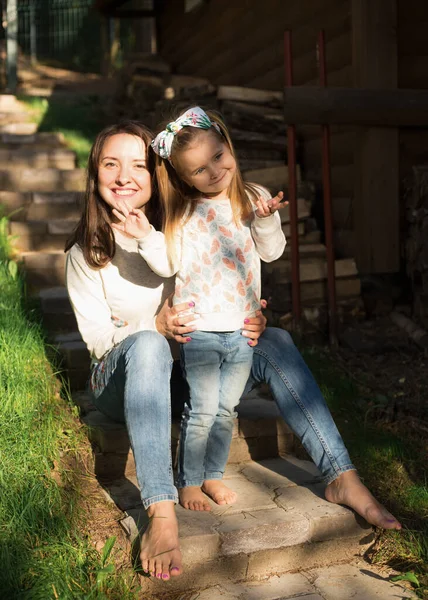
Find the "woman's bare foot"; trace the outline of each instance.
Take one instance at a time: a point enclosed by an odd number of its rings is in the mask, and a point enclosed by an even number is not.
[[[378,527],[386,529],[401,529],[401,525],[393,515],[387,511],[385,507],[378,502],[370,492],[366,486],[362,483],[355,470],[351,470],[343,473],[326,488],[325,497],[329,502],[345,505],[353,509],[369,523]]]
[[[210,511],[211,507],[206,497],[203,493],[200,487],[196,486],[189,486],[179,489],[179,498],[181,506],[187,509],[197,511]]]
[[[178,537],[178,524],[175,512],[174,503],[170,501],[164,501],[151,505],[147,510],[150,521],[147,529],[142,537],[140,557],[143,571],[147,572],[159,579],[167,580],[173,577],[180,575],[182,571],[182,563]]]
[[[231,490],[220,480],[205,480],[202,486],[202,491],[208,495],[215,502],[219,505],[226,505],[234,504],[237,499],[237,494]]]

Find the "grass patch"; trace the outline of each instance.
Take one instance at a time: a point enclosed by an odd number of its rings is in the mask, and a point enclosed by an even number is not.
[[[110,559],[111,541],[108,554],[100,555],[85,537],[81,525],[85,517],[79,510],[79,497],[74,472],[70,465],[75,465],[84,441],[74,410],[59,395],[58,382],[45,355],[43,335],[39,324],[26,307],[23,286],[16,269],[11,266],[9,241],[6,234],[7,223],[4,217],[0,219],[0,517],[0,589],[2,598],[39,600],[58,599],[65,600],[115,598],[125,600],[136,598],[132,574],[128,569],[128,576],[118,573]]]
[[[26,105],[30,113],[31,119],[37,123],[39,132],[61,132],[64,136],[68,147],[76,153],[78,166],[82,168],[86,167],[90,149],[97,134],[106,124],[106,118],[100,107],[100,99],[95,96],[85,96],[73,98],[43,98],[26,96],[18,99]]]
[[[402,532],[385,531],[381,534],[375,552],[372,557],[374,562],[383,562],[399,570],[414,573],[420,586],[414,585],[420,598],[428,598],[428,497],[427,474],[428,452],[426,440],[401,427],[386,424],[375,418],[373,407],[382,405],[382,398],[369,396],[334,363],[334,357],[320,348],[303,349],[304,357],[315,376],[327,401],[353,461],[362,479],[380,501],[386,505],[404,525]]]

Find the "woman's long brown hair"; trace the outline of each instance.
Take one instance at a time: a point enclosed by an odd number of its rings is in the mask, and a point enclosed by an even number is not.
[[[109,138],[118,134],[130,134],[142,139],[148,151],[153,134],[143,123],[136,121],[126,121],[107,127],[98,134],[91,149],[88,161],[86,184],[86,188],[83,200],[83,208],[81,217],[74,231],[65,244],[65,253],[76,243],[82,250],[85,260],[90,267],[97,268],[102,268],[111,261],[114,256],[116,247],[114,235],[111,226],[111,208],[102,198],[98,191],[98,173],[100,160],[104,145]],[[160,203],[154,193],[144,209],[150,223],[157,229],[161,228],[162,219]],[[147,167],[152,178],[154,170],[154,165],[152,153],[147,152]]]
[[[170,161],[155,154],[155,171],[154,188],[162,206],[163,228],[170,258],[175,259],[175,248],[174,243],[175,233],[185,215],[190,218],[202,194],[197,190],[187,185],[179,176],[173,165],[174,159],[180,152],[188,147],[199,133],[201,129],[195,127],[187,126],[178,132],[173,141]],[[245,221],[253,213],[253,204],[258,199],[260,192],[256,185],[243,181],[237,160],[236,153],[227,128],[219,114],[213,111],[207,110],[206,112],[212,123],[216,123],[220,132],[212,126],[209,130],[228,146],[230,151],[236,162],[236,170],[228,191],[234,217],[236,222]]]

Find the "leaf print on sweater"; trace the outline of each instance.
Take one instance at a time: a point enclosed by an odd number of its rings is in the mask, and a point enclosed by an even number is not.
[[[253,241],[251,237],[249,237],[245,245],[244,250],[245,253],[249,252],[253,246]]]
[[[243,281],[239,281],[237,285],[237,290],[240,296],[244,296],[246,295],[246,291],[242,282]]]
[[[205,283],[203,286],[203,292],[205,295],[206,296],[210,296],[211,292],[211,288]]]
[[[236,267],[235,263],[231,260],[225,257],[222,260],[226,267],[233,271],[236,271]]]
[[[200,265],[194,262],[192,262],[192,268],[194,272],[195,273],[199,273],[201,272],[201,268]]]
[[[215,219],[216,215],[216,211],[212,208],[211,207],[208,211],[206,218],[206,221],[209,223]]]
[[[251,270],[248,274],[247,278],[244,285],[249,286],[253,280],[253,274]]]
[[[202,233],[207,233],[208,231],[208,230],[205,223],[202,219],[199,219],[198,222],[198,227],[199,231],[204,232]]]
[[[222,278],[220,271],[216,271],[213,278],[212,283],[213,286],[218,285]]]
[[[232,233],[230,230],[223,226],[219,226],[219,229],[221,233],[225,236],[229,238],[233,238]]]
[[[210,253],[211,255],[217,252],[220,247],[220,243],[217,238],[214,238],[212,244],[211,243]]]
[[[237,248],[236,251],[236,256],[241,263],[245,263],[246,261],[244,254],[240,248]]]
[[[227,301],[231,303],[235,303],[235,299],[234,295],[226,291],[224,291],[223,294]]]
[[[211,261],[209,256],[207,252],[203,252],[202,257],[203,263],[206,265],[211,265]]]

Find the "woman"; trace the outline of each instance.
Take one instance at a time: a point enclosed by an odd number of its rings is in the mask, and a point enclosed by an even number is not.
[[[153,135],[139,122],[128,122],[106,128],[97,136],[89,158],[85,202],[80,222],[66,247],[68,251],[66,273],[67,287],[81,333],[94,360],[91,377],[91,386],[96,406],[109,417],[126,423],[134,455],[143,504],[151,521],[141,541],[142,568],[158,578],[166,580],[181,573],[182,569],[174,505],[177,501],[177,491],[173,483],[170,449],[170,397],[169,376],[173,362],[167,338],[181,343],[191,343],[192,319],[187,302],[170,307],[169,298],[173,290],[173,280],[163,279],[151,271],[139,252],[155,251],[164,242],[160,228],[159,202],[152,192],[151,179],[152,169],[147,152]],[[260,313],[243,325],[243,335],[253,341],[254,359],[246,393],[261,382],[268,383],[281,414],[299,438],[325,478],[327,500],[349,506],[373,525],[394,529],[402,528],[397,520],[381,506],[359,479],[318,387],[287,332],[273,328],[264,329],[266,321]],[[143,210],[152,226],[147,235],[138,241],[121,232],[123,222],[139,218],[133,207]]]

